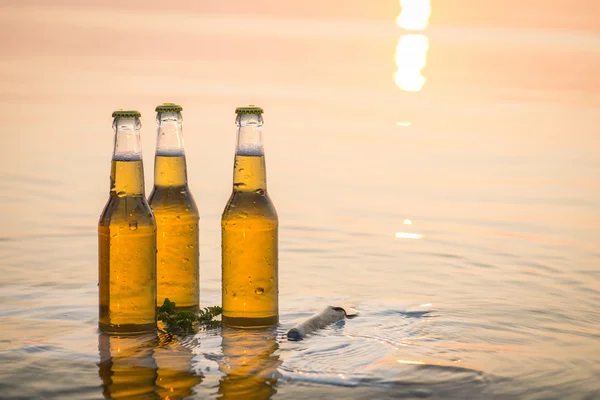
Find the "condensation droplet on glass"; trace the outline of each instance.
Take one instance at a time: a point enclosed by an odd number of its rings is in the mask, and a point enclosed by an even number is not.
[[[133,221],[135,222],[130,222],[129,225],[129,229],[133,231],[138,229],[138,225],[137,221]]]
[[[260,295],[262,295],[264,293],[264,289],[261,287],[257,287],[255,290],[255,294]]]

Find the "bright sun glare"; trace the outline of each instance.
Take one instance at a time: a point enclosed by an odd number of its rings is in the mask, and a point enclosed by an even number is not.
[[[426,35],[420,34],[408,34],[401,37],[398,43],[396,51],[396,62],[398,69],[394,76],[395,83],[403,90],[411,92],[415,92],[421,90],[425,82],[425,78],[421,73],[426,63],[429,46],[429,41]],[[396,21],[399,26],[407,30],[423,30],[428,26],[431,9],[430,0],[400,0],[402,10]]]
[[[425,82],[425,79],[421,72],[426,63],[427,51],[429,47],[429,42],[427,36],[420,34],[411,34],[402,36],[398,43],[396,51],[396,61],[398,69],[395,74],[394,78],[397,85],[403,90],[413,92],[421,90]]]
[[[400,4],[402,8],[401,12],[396,21],[398,26],[407,30],[424,30],[428,25],[431,9],[430,0],[400,0]]]

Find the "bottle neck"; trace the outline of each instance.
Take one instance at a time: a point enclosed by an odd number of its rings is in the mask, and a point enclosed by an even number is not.
[[[255,114],[243,114],[238,116],[236,121],[238,126],[236,151],[234,167],[233,186],[233,191],[266,191],[266,169],[262,139],[262,116]]]
[[[187,185],[187,172],[182,129],[182,117],[180,112],[159,112],[157,115],[158,128],[154,175],[154,186],[183,186]]]
[[[144,180],[140,131],[141,124],[139,118],[115,118],[113,122],[113,126],[115,133],[114,151],[113,152],[111,172],[111,193],[120,197],[129,196],[144,196]]]

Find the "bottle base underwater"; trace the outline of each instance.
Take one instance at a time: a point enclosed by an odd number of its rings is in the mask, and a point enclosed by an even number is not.
[[[135,335],[155,332],[158,326],[154,323],[144,324],[130,324],[120,325],[116,326],[104,324],[99,322],[98,329],[103,333],[109,334],[130,335]]]
[[[222,324],[230,327],[241,328],[260,328],[267,327],[275,325],[279,322],[279,316],[275,315],[267,317],[259,318],[230,317],[223,315],[222,320]]]

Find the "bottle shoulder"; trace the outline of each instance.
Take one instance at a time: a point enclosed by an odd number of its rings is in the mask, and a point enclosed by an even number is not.
[[[278,216],[274,204],[266,192],[253,192],[233,191],[226,205],[222,215],[222,220],[231,219],[262,218],[278,222]]]
[[[182,212],[193,215],[199,215],[198,208],[192,194],[187,186],[174,187],[158,186],[155,185],[148,200],[149,205],[155,213],[161,212],[163,210],[168,209],[171,211],[179,209]]]
[[[147,201],[143,195],[139,196],[126,196],[120,197],[115,195],[111,195],[102,212],[99,219],[99,226],[108,226],[116,222],[123,221],[128,221],[135,219],[138,224],[152,226],[156,225],[153,213]]]

